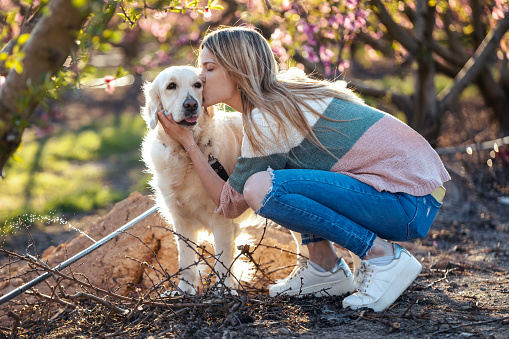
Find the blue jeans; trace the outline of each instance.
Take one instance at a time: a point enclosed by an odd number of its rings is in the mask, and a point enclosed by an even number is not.
[[[326,171],[293,169],[272,171],[272,186],[269,190],[256,214],[269,219],[291,230],[301,233],[304,245],[327,239],[349,250],[361,258],[365,256],[371,248],[376,237],[394,241],[404,241],[425,237],[429,230],[442,204],[431,195],[417,197],[404,193],[392,193],[385,191],[380,192],[368,185],[346,175]]]

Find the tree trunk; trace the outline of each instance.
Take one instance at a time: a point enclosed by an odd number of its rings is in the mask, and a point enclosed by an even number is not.
[[[415,88],[414,101],[414,108],[415,112],[412,120],[410,120],[410,126],[419,132],[433,145],[436,143],[436,139],[439,131],[438,115],[434,82],[435,74],[436,73],[433,56],[433,31],[435,16],[435,7],[431,7],[423,4],[424,9],[421,14],[417,10],[417,14],[422,16],[422,33],[419,35],[420,39],[419,49],[417,53],[417,67]]]
[[[3,177],[3,169],[8,159],[19,146],[24,128],[28,126],[31,115],[45,94],[45,83],[49,82],[49,78],[59,70],[67,58],[77,34],[86,20],[91,11],[91,5],[101,5],[101,0],[89,1],[80,8],[75,8],[70,0],[51,0],[48,6],[48,13],[39,20],[32,33],[29,40],[24,46],[22,50],[25,56],[23,60],[23,71],[20,75],[12,69],[8,73],[6,80],[0,91],[0,173]]]

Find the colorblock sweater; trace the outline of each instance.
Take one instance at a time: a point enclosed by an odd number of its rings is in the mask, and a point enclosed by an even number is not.
[[[402,192],[417,196],[425,196],[451,178],[436,152],[422,136],[401,121],[388,114],[366,105],[353,103],[334,98],[329,99],[307,102],[326,117],[340,121],[334,121],[319,117],[308,111],[304,111],[306,118],[318,139],[328,152],[306,139],[304,135],[295,129],[289,129],[284,138],[278,131],[276,123],[255,108],[252,113],[254,123],[267,138],[261,138],[264,154],[258,154],[253,149],[248,139],[244,136],[241,153],[234,171],[222,188],[220,204],[215,210],[228,218],[235,218],[241,215],[248,207],[242,195],[245,183],[252,174],[269,169],[311,169],[329,171],[345,174],[371,186],[379,191]]]

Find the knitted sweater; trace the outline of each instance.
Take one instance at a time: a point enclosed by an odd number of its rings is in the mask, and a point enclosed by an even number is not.
[[[241,215],[248,207],[242,195],[245,183],[252,174],[272,168],[273,170],[286,169],[310,169],[330,171],[347,175],[371,186],[379,191],[402,192],[417,196],[423,196],[429,194],[450,178],[439,157],[429,144],[422,136],[402,122],[388,114],[368,106],[331,98],[326,100],[308,102],[326,117],[341,121],[328,120],[305,111],[306,119],[313,128],[316,136],[321,143],[329,152],[325,151],[308,140],[297,129],[289,129],[285,139],[278,130],[276,123],[256,109],[253,110],[253,121],[259,129],[267,138],[261,139],[264,151],[262,155],[255,152],[244,135],[241,154],[233,173],[222,188],[220,204],[215,211],[229,218],[235,218]]]

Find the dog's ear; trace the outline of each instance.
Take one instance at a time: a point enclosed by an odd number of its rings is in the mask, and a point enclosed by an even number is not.
[[[204,110],[207,115],[211,118],[213,118],[215,110],[214,106],[209,106],[211,107],[204,107]]]
[[[156,113],[162,109],[162,105],[158,94],[152,83],[146,81],[143,86],[143,90],[145,97],[146,103],[144,108],[145,114],[144,118],[147,123],[151,129],[155,129],[157,125],[158,118]]]

